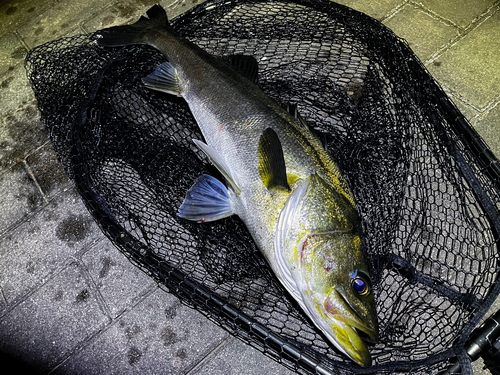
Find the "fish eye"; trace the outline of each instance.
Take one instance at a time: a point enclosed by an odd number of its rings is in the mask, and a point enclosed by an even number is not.
[[[356,270],[351,279],[351,284],[354,291],[354,292],[360,296],[364,296],[368,295],[371,291],[370,279],[369,279],[368,275],[367,275]]]

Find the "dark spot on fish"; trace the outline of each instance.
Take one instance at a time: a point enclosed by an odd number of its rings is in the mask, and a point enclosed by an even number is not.
[[[14,59],[24,59],[27,53],[26,49],[23,47],[18,47],[11,53],[11,57]]]
[[[90,295],[90,293],[87,289],[83,289],[76,297],[76,302],[85,302],[89,299]]]
[[[0,88],[5,89],[3,88],[8,88],[10,84],[13,80],[15,78],[11,77],[8,77],[8,78],[1,82],[0,84]]]
[[[160,336],[163,341],[164,346],[170,346],[174,344],[179,341],[181,341],[177,338],[177,334],[169,327],[165,327],[162,331]]]
[[[67,28],[68,28],[69,24],[70,23],[66,22],[62,24],[61,23],[60,29],[63,30]]]
[[[128,360],[130,365],[134,365],[139,362],[140,358],[142,357],[142,353],[139,349],[135,347],[131,347],[128,352],[127,354]]]
[[[56,229],[56,234],[57,238],[63,241],[74,242],[83,240],[89,232],[89,225],[88,220],[81,215],[71,215],[59,223]]]
[[[32,13],[35,9],[35,7],[33,7],[29,8],[26,12],[28,13]]]
[[[102,260],[102,267],[99,274],[99,278],[105,278],[109,273],[110,269],[113,264],[112,260],[108,257],[107,257]]]
[[[14,66],[9,66],[8,71],[12,71],[16,68]]]
[[[17,7],[13,6],[12,6],[7,9],[5,14],[7,15],[11,15],[15,13],[16,13],[17,9]]]
[[[435,61],[433,64],[433,65],[438,67],[441,66],[442,63],[438,61]]]

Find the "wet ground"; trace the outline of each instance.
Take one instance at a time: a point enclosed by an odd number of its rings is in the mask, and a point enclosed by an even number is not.
[[[103,235],[91,218],[58,162],[38,113],[35,99],[26,77],[23,62],[27,52],[35,46],[65,36],[91,32],[104,27],[131,22],[144,13],[155,1],[112,0],[104,3],[94,0],[65,2],[60,0],[0,1],[0,191],[0,351],[12,354],[19,367],[31,368],[43,373],[98,373],[261,374],[265,373],[290,374],[289,370],[231,336],[198,313],[180,304],[176,298],[159,289],[155,283],[124,258]],[[406,1],[402,0],[338,1],[377,18],[406,40],[497,156],[500,156],[500,22],[500,1],[482,0],[463,1],[441,0]],[[196,5],[197,1],[160,1],[171,18]],[[477,362],[474,368],[474,374],[487,374]],[[493,310],[500,308],[498,299]]]

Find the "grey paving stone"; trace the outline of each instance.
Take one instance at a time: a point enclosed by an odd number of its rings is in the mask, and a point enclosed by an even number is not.
[[[25,115],[30,121],[37,115],[36,106],[36,101],[34,97],[33,91],[26,76],[26,73],[23,64],[17,64],[15,68],[0,76],[0,103],[2,104],[0,107],[0,118],[5,119],[2,127],[10,125],[9,120],[11,117],[15,119],[22,119]],[[6,131],[2,128],[0,131],[0,140],[3,141],[3,136]]]
[[[428,67],[434,77],[451,90],[458,93],[478,109],[482,109],[498,99],[500,92],[500,69],[498,69],[498,62],[500,58],[500,21],[500,10],[496,13],[445,52],[432,64]]]
[[[283,375],[290,375],[296,373],[291,370],[246,344],[236,338],[232,338],[225,346],[193,372],[193,375],[221,375],[234,374],[257,375],[263,374],[264,370],[266,374]]]
[[[57,0],[39,0],[35,1],[27,0],[18,0],[16,1],[8,0],[0,2],[0,14],[2,21],[2,26],[0,29],[0,36],[16,31],[19,27],[27,22],[35,15],[42,13],[47,9],[57,2]]]
[[[82,258],[94,283],[103,297],[109,310],[110,315],[113,319],[117,317],[134,304],[136,300],[157,284],[148,276],[137,267],[130,262],[106,237],[85,253]]]
[[[148,9],[147,5],[143,5],[142,2],[133,4],[126,1],[124,2],[117,2],[107,7],[98,10],[94,10],[95,14],[91,17],[83,22],[82,25],[85,31],[90,33],[104,28],[131,23],[140,17]]]
[[[1,173],[19,161],[25,159],[29,152],[38,148],[48,141],[47,133],[44,127],[40,122],[35,100],[31,100],[25,104],[22,104],[17,108],[4,115],[3,120],[0,124],[0,173]],[[0,96],[3,94],[0,88]]]
[[[476,123],[475,128],[493,152],[497,158],[500,158],[500,105],[497,105],[493,110],[480,120]]]
[[[40,188],[48,200],[66,190],[71,188],[73,184],[67,175],[57,157],[51,143],[48,140],[47,143],[37,149],[33,150],[26,158],[26,163],[31,170]]]
[[[359,11],[365,13],[370,16],[376,19],[381,20],[385,18],[390,12],[400,6],[406,2],[405,0],[377,0],[373,1],[359,0],[337,0],[336,3],[342,4]]]
[[[419,7],[409,3],[403,7],[392,17],[383,23],[390,28],[400,37],[404,38],[409,44],[412,49],[422,61],[426,61],[437,51],[459,35],[458,29],[452,25],[448,24],[426,12]]]
[[[10,230],[24,221],[39,208],[43,203],[43,199],[33,181],[26,172],[23,163],[18,163],[11,168],[0,175],[0,244]],[[3,254],[7,249],[0,247],[0,254]]]
[[[152,294],[133,309],[124,314],[106,330],[92,341],[77,354],[69,359],[54,372],[57,374],[185,374],[224,340],[229,336],[226,332],[212,323],[199,313],[182,305],[176,298],[157,288]]]
[[[55,199],[41,211],[19,226],[15,230],[0,238],[0,287],[5,298],[10,306],[20,300],[44,283],[82,249],[88,247],[103,236],[100,230],[89,215],[80,198],[72,190],[60,195],[59,199]]]
[[[0,50],[0,77],[4,74],[14,69],[17,64],[22,64],[26,55],[27,51],[22,44],[20,40],[14,33],[9,33],[1,38],[2,42],[2,47]]]
[[[101,310],[98,301],[97,294],[85,277],[85,272],[79,264],[74,261],[55,275],[46,283],[0,319],[0,352],[16,357],[26,365],[34,367],[36,373],[46,373],[63,359],[69,355],[74,348],[102,329],[109,319]]]
[[[495,0],[467,0],[466,4],[464,3],[459,3],[451,1],[433,0],[420,0],[419,2],[434,12],[447,19],[453,22],[458,26],[463,29],[465,28],[473,21],[496,2]]]

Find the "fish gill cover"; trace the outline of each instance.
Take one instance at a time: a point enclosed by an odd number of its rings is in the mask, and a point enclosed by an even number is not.
[[[96,45],[91,34],[65,38],[37,47],[28,54],[26,66],[44,123],[66,172],[73,178],[86,205],[106,235],[138,266],[171,292],[244,341],[301,373],[342,374],[368,373],[387,374],[436,374],[457,360],[463,374],[473,374],[463,345],[500,291],[497,279],[500,256],[498,249],[500,187],[498,162],[406,45],[378,21],[343,6],[326,1],[208,1],[170,22],[178,33],[214,55],[251,55],[259,62],[258,85],[277,102],[296,105],[300,113],[318,135],[352,187],[365,234],[380,327],[380,343],[370,348],[374,365],[363,370],[334,350],[288,295],[268,267],[242,222],[236,216],[201,225],[178,218],[176,212],[198,175],[219,173],[191,142],[203,138],[183,99],[146,89],[141,80],[165,60],[162,54],[149,46],[129,46],[109,49]]]

